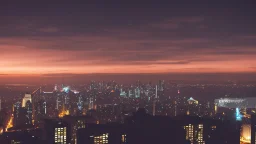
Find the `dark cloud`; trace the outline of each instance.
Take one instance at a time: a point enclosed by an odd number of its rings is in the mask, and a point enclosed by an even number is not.
[[[249,58],[256,54],[255,47],[256,43],[255,39],[256,31],[254,28],[256,21],[254,18],[255,10],[250,3],[234,3],[223,2],[219,4],[208,2],[204,2],[196,4],[193,2],[172,2],[162,3],[150,1],[144,2],[119,2],[115,3],[109,2],[90,2],[82,3],[72,2],[32,3],[17,3],[10,5],[1,5],[0,10],[0,16],[1,20],[0,27],[0,46],[2,50],[0,56],[6,59],[5,65],[12,59],[12,66],[17,66],[21,63],[15,59],[21,56],[23,52],[27,57],[30,52],[39,62],[25,59],[22,64],[26,66],[32,65],[35,66],[40,62],[41,66],[62,66],[69,65],[69,67],[82,66],[121,65],[127,66],[132,65],[144,66],[146,67],[152,65],[188,66],[196,64],[207,63],[234,61],[236,56],[244,60],[248,60],[246,56]],[[199,71],[202,65],[197,66]],[[6,55],[15,52],[11,55]]]

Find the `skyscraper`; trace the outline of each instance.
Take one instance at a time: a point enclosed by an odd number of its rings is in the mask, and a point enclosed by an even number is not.
[[[164,80],[159,80],[159,81],[158,85],[159,91],[163,91],[164,89]]]
[[[22,100],[22,107],[26,107],[26,104],[29,100],[32,104],[32,98],[31,94],[28,93],[27,92]]]
[[[56,119],[46,119],[44,122],[44,132],[46,143],[53,144],[53,143],[62,144],[66,144],[70,143],[70,131],[68,123],[62,120]]]
[[[14,113],[13,125],[16,126],[18,125],[20,120],[20,116],[21,110],[20,111],[21,107],[21,102],[16,102],[13,106],[14,111],[13,109]]]
[[[78,98],[77,107],[77,115],[82,115],[83,113],[84,103],[82,99],[82,98],[81,94]]]
[[[0,100],[0,112],[1,110],[1,98]]]
[[[32,106],[32,115],[33,123],[38,121],[38,120],[37,116],[38,112],[36,109],[37,102],[41,99],[41,95],[42,91],[41,92],[41,87],[40,87],[37,89],[33,92],[32,91],[31,98],[32,102],[31,100]]]
[[[26,114],[27,120],[26,124],[32,124],[32,120],[33,122],[32,117],[32,103],[29,101],[26,102],[25,110],[28,112]]]
[[[256,144],[256,115],[254,114],[252,114],[251,117],[251,144]]]
[[[37,118],[35,122],[38,123],[44,118],[46,117],[47,111],[47,104],[45,100],[41,100],[37,102],[35,108],[36,106],[36,116]]]
[[[140,98],[140,90],[138,86],[136,89],[135,87],[135,98]]]

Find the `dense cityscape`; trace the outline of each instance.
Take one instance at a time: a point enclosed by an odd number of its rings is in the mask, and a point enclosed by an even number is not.
[[[0,144],[256,144],[256,18],[256,1],[217,1],[197,0],[189,1],[123,0],[113,1],[109,0],[101,1],[57,1],[9,1],[0,2]]]
[[[255,104],[252,106],[247,103],[240,106],[242,100],[247,99],[251,94],[255,93],[256,84],[241,84],[232,81],[228,81],[222,84],[195,84],[177,83],[170,81],[160,80],[157,82],[149,82],[145,83],[138,81],[132,84],[128,85],[119,84],[114,81],[91,81],[90,83],[82,85],[45,85],[40,87],[27,85],[7,85],[3,88],[8,90],[10,94],[18,90],[35,90],[22,93],[13,100],[6,97],[1,97],[1,141],[8,143],[70,143],[74,144],[87,143],[115,143],[156,143],[168,141],[175,143],[189,143],[193,144],[224,143],[250,143],[253,138],[251,135],[251,128],[251,124],[254,124],[253,117],[256,112]],[[167,135],[164,130],[166,126],[172,129],[165,129],[173,135]],[[141,133],[133,134],[139,131],[148,131],[145,135]],[[151,135],[155,135],[153,138],[147,138]],[[253,101],[252,97],[249,101]]]

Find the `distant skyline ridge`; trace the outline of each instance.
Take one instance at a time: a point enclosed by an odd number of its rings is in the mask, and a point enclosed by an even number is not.
[[[24,74],[22,75],[1,75],[0,78],[1,79],[0,84],[8,84],[7,86],[31,85],[36,84],[36,85],[47,84],[68,84],[72,83],[77,84],[82,84],[91,81],[110,81],[114,80],[120,83],[133,83],[139,80],[143,82],[158,82],[158,80],[175,81],[182,82],[203,83],[216,83],[231,82],[256,83],[256,73],[173,73],[151,74],[112,74],[71,74],[55,73],[57,74],[31,75]]]

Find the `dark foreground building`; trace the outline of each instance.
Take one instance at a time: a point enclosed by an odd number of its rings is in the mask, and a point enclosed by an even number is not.
[[[164,116],[153,116],[149,115],[142,109],[141,109],[131,117],[127,118],[123,124],[116,124],[94,125],[89,125],[85,128],[77,130],[77,144],[103,144],[105,143],[116,144],[166,144],[164,143],[177,144],[240,144],[240,123],[229,121],[215,120],[197,117],[183,116],[172,118]]]
[[[196,144],[240,144],[240,135],[241,123],[239,122],[233,121],[215,120],[206,118],[202,118],[193,116],[180,116],[174,118],[183,126],[186,131],[186,139],[190,141],[191,143]]]
[[[256,144],[256,115],[254,114],[252,114],[251,117],[251,144]]]
[[[7,144],[7,143],[34,144],[76,144],[131,144],[240,144],[240,128],[241,126],[239,122],[231,121],[216,120],[191,116],[180,116],[171,118],[166,116],[153,116],[146,113],[144,109],[140,109],[132,116],[127,118],[123,123],[119,123],[97,124],[95,120],[90,117],[85,116],[73,117],[66,117],[62,119],[46,119],[43,124],[43,125],[38,128],[25,129],[10,129],[10,132],[6,132],[0,135],[0,143]],[[255,134],[254,128],[252,126],[252,133]],[[252,117],[252,124],[255,125],[253,121],[255,117]]]
[[[124,124],[115,124],[95,125],[91,125],[86,128],[78,130],[77,135],[77,144],[97,144],[102,143],[102,144],[106,143],[115,144],[155,144],[160,143],[183,144],[190,143],[185,140],[185,130],[181,126],[176,123],[172,119],[168,117],[154,116],[149,115],[142,109],[141,109],[131,117],[126,120]]]
[[[68,123],[61,119],[47,119],[44,121],[43,130],[43,140],[48,144],[69,144],[71,139],[70,135],[71,131]]]

